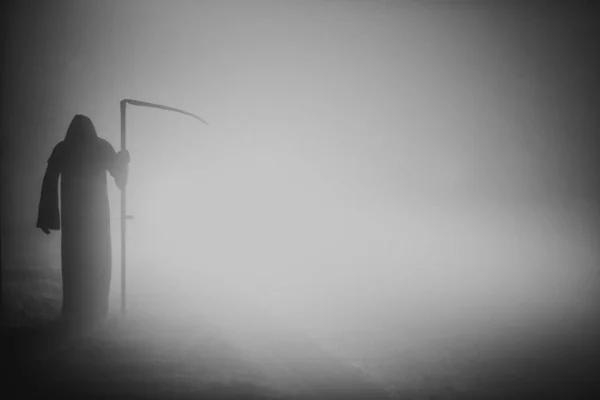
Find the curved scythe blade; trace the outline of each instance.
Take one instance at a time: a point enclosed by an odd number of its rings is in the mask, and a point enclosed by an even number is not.
[[[176,112],[187,115],[196,119],[208,125],[208,123],[198,116],[192,113],[179,109],[172,107],[137,100],[129,99],[123,99],[122,102],[138,106],[155,108],[170,111]]]

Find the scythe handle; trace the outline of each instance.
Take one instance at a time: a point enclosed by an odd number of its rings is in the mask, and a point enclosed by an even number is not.
[[[127,217],[126,210],[126,184],[121,190],[121,265],[121,309],[123,316],[125,316],[126,308],[126,230],[126,221]],[[121,149],[122,151],[126,150],[126,102],[121,100],[120,105],[121,127]]]

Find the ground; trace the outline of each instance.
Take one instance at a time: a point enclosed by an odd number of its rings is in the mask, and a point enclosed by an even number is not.
[[[57,271],[34,271],[24,269],[7,274],[7,298],[2,340],[3,375],[21,396],[75,395],[80,398],[190,398],[230,399],[313,398],[375,399],[389,397],[383,388],[370,382],[359,370],[325,352],[308,338],[275,325],[254,327],[238,334],[254,337],[250,340],[223,330],[198,316],[173,320],[150,316],[133,309],[124,318],[115,312],[105,325],[90,333],[79,333],[66,330],[58,320],[60,286]],[[269,335],[269,342],[260,340],[261,330]]]
[[[330,347],[265,317],[254,325],[251,319],[241,324],[239,329],[231,329],[204,314],[172,319],[147,315],[132,307],[125,319],[114,309],[108,322],[92,334],[84,335],[66,332],[55,319],[60,309],[60,275],[57,270],[26,267],[6,270],[3,281],[6,301],[4,305],[1,354],[4,382],[23,398],[30,396],[48,397],[50,393],[80,398],[307,399],[378,399],[391,398],[416,399],[527,399],[531,398],[598,399],[598,367],[597,326],[581,324],[576,330],[577,318],[559,323],[573,326],[569,341],[549,340],[562,334],[551,326],[541,331],[539,321],[531,334],[502,332],[508,338],[506,351],[495,351],[493,358],[488,348],[497,347],[504,340],[500,334],[487,341],[464,340],[452,348],[446,348],[447,356],[428,359],[421,357],[418,348],[401,349],[383,348],[360,361],[326,349]],[[248,314],[259,312],[248,308]]]

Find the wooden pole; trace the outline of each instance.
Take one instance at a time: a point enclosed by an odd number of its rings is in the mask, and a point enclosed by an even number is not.
[[[126,312],[126,237],[126,184],[121,190],[121,258],[121,307],[122,315],[125,316]],[[120,104],[121,126],[121,149],[122,151],[126,150],[126,102],[121,100]]]

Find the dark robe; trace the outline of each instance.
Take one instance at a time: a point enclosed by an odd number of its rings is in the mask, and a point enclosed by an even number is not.
[[[65,139],[56,145],[48,161],[46,173],[43,182],[38,216],[37,227],[50,230],[62,230],[61,245],[63,293],[62,317],[68,321],[78,323],[93,323],[104,319],[108,312],[112,257],[111,252],[110,213],[107,186],[107,171],[114,177],[119,188],[123,188],[127,175],[127,163],[106,140],[99,138],[90,119],[81,115],[76,115],[69,126]],[[60,176],[60,212],[58,184]]]

